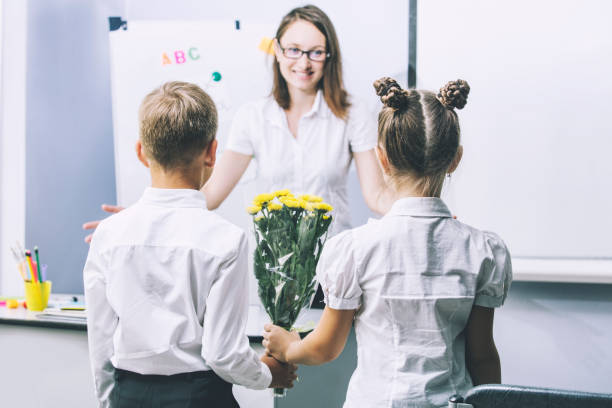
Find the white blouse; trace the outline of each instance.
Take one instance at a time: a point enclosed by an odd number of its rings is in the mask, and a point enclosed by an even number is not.
[[[296,138],[289,130],[285,113],[272,97],[247,104],[237,111],[234,117],[226,150],[253,156],[257,165],[257,192],[269,192],[287,188],[296,194],[313,194],[321,196],[334,207],[334,221],[330,229],[330,236],[350,227],[350,218],[347,187],[347,176],[353,153],[366,151],[375,148],[377,141],[376,116],[361,105],[352,103],[347,121],[338,118],[332,112],[325,101],[322,92],[318,91],[312,109],[300,119]]]
[[[114,367],[142,374],[170,375],[211,369],[227,382],[263,390],[272,382],[271,372],[250,346],[245,330],[248,314],[247,238],[244,232],[207,209],[203,194],[196,190],[147,188],[139,201],[130,207],[102,221],[94,233],[84,271],[85,296],[87,301],[89,351],[97,397],[101,406],[108,406],[108,398],[114,385]]]
[[[395,202],[388,214],[361,227],[341,233],[326,243],[317,268],[317,274],[329,307],[336,309],[356,309],[355,326],[358,348],[358,364],[350,382],[344,407],[443,407],[452,394],[464,394],[473,385],[465,364],[465,338],[463,334],[472,306],[497,307],[503,304],[512,279],[512,272],[510,255],[503,241],[495,234],[478,230],[453,219],[444,202],[438,198],[404,198]]]

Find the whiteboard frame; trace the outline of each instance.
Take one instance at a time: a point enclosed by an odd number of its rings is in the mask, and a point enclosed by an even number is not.
[[[608,259],[544,259],[512,257],[513,269],[513,281],[551,282],[584,283],[593,283],[612,284],[612,260]]]

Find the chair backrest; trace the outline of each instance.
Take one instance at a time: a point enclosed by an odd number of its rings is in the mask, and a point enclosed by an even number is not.
[[[605,394],[543,388],[510,385],[490,384],[475,387],[468,391],[463,400],[454,396],[449,401],[449,408],[554,408],[612,408],[612,394]]]

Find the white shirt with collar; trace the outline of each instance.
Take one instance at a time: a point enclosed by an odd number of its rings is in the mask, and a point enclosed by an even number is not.
[[[321,196],[334,207],[334,221],[330,229],[330,236],[350,227],[350,218],[347,187],[347,177],[353,153],[366,151],[375,148],[377,140],[376,116],[362,105],[355,103],[350,107],[347,121],[340,119],[333,114],[319,89],[316,96],[312,109],[299,120],[297,137],[292,136],[287,123],[286,114],[272,96],[247,104],[239,109],[234,117],[226,149],[243,154],[253,156],[257,165],[257,192],[270,192],[286,188],[297,194],[313,194]]]
[[[245,333],[248,311],[247,239],[244,232],[207,209],[203,194],[196,190],[147,188],[139,201],[129,208],[102,221],[95,231],[84,270],[85,295],[87,304],[89,349],[97,396],[102,406],[108,406],[108,398],[113,386],[114,367],[142,374],[170,375],[211,369],[226,381],[256,389],[264,389],[271,383],[272,377],[269,369],[252,349]]]
[[[316,270],[329,308],[350,310],[356,309],[355,326],[358,348],[358,364],[349,384],[345,407],[443,407],[452,394],[463,394],[473,385],[465,364],[465,338],[463,334],[472,306],[497,307],[503,304],[512,279],[511,257],[503,241],[496,234],[481,231],[455,220],[442,200],[438,198],[404,198],[395,202],[388,214],[363,226],[339,234],[326,242]]]

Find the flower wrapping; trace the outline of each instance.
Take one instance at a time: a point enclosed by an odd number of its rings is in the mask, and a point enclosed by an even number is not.
[[[265,309],[273,324],[291,330],[302,309],[310,306],[316,287],[316,268],[332,219],[329,213],[333,208],[328,204],[324,203],[321,197],[310,195],[295,196],[288,190],[281,190],[270,194],[261,194],[255,197],[253,205],[246,210],[253,216],[256,244],[254,255],[254,271],[258,284],[258,294]]]

